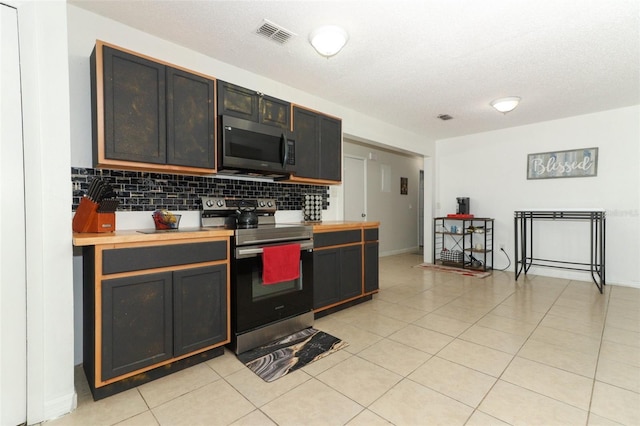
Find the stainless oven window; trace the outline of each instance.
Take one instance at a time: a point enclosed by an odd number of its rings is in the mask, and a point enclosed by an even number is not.
[[[298,279],[289,281],[285,281],[273,284],[264,284],[262,278],[262,272],[263,268],[261,259],[259,256],[260,261],[256,262],[252,274],[252,301],[256,302],[262,300],[272,297],[275,297],[302,290],[303,283],[302,270],[302,262],[300,262],[300,275]]]

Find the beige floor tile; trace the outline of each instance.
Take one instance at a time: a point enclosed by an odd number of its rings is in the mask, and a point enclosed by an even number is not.
[[[425,313],[431,312],[445,305],[453,300],[457,296],[447,295],[441,295],[435,294],[433,290],[429,290],[422,293],[418,294],[411,298],[402,300],[398,302],[398,306],[404,306],[422,311]]]
[[[326,356],[308,364],[300,369],[311,376],[316,376],[321,373],[343,361],[355,355],[345,350],[339,350],[339,351],[332,353],[328,356]]]
[[[536,326],[535,324],[530,323],[510,318],[506,318],[495,314],[488,314],[479,320],[476,325],[504,332],[521,336],[529,336]]]
[[[472,342],[505,352],[512,354],[516,354],[526,340],[526,337],[508,333],[476,325],[474,325],[459,336],[460,339]]]
[[[456,339],[439,352],[437,356],[465,366],[489,375],[495,377],[499,377],[503,372],[514,357],[513,355],[484,346],[458,339]]]
[[[518,353],[518,356],[581,375],[592,379],[595,375],[596,366],[598,359],[597,353],[588,354],[581,352],[577,352],[570,349],[541,341],[533,340],[528,340]]]
[[[337,324],[337,322],[322,326],[322,330],[348,343],[347,347],[343,349],[353,354],[356,354],[366,348],[383,338],[382,336],[372,333],[361,328],[344,323]]]
[[[147,406],[137,389],[131,389],[97,401],[86,400],[73,412],[47,423],[55,426],[62,425],[111,425],[131,418],[148,410]]]
[[[525,307],[513,306],[502,303],[496,307],[491,312],[491,314],[514,319],[525,322],[537,325],[546,314],[546,310],[541,311],[533,310],[530,308]]]
[[[549,314],[561,316],[588,323],[604,323],[606,306],[599,306],[586,308],[562,306],[563,305],[554,305],[549,310]]]
[[[203,363],[191,367],[139,386],[138,389],[149,407],[153,408],[187,393],[220,379],[219,375],[209,367]]]
[[[600,358],[628,364],[635,367],[640,367],[640,350],[636,347],[608,341],[603,341],[600,351]]]
[[[317,379],[363,406],[366,407],[390,389],[403,378],[399,375],[358,357],[352,357],[318,375]]]
[[[225,380],[246,398],[254,405],[259,408],[265,404],[305,382],[312,377],[300,369],[292,372],[272,382],[266,382],[247,367],[225,378]]]
[[[603,331],[604,325],[603,321],[586,321],[570,317],[560,316],[549,313],[543,319],[540,324],[542,326],[584,335],[593,339],[601,339]]]
[[[516,356],[501,377],[501,380],[511,383],[587,411],[589,408],[591,393],[593,385],[593,379],[582,376],[540,363],[522,358]]]
[[[457,401],[410,380],[404,379],[383,396],[373,403],[368,409],[395,425],[446,425],[450,426],[463,425],[472,413],[473,409]]]
[[[349,426],[381,426],[392,425],[388,421],[367,409],[365,409],[359,414],[346,424]]]
[[[413,325],[409,325],[388,337],[388,338],[427,353],[431,354],[435,354],[438,352],[453,340],[453,337],[444,334],[429,330]]]
[[[363,410],[363,407],[325,384],[315,379],[311,379],[292,391],[279,397],[262,407],[262,411],[277,424],[281,426],[293,425],[291,426],[307,425],[311,426],[340,425],[345,424]]]
[[[245,416],[238,420],[232,423],[231,426],[276,426],[276,424],[270,419],[260,410],[254,410],[254,411]]]
[[[360,352],[358,356],[375,364],[383,367],[391,371],[404,377],[413,371],[429,359],[432,355],[427,353],[405,345],[401,343],[387,339],[383,339]]]
[[[387,316],[376,313],[370,313],[369,315],[363,316],[356,322],[354,321],[352,324],[365,330],[383,337],[385,337],[405,327],[407,323],[403,321],[396,320]]]
[[[385,316],[407,323],[409,323],[421,318],[425,315],[425,312],[421,310],[397,304],[386,302],[385,304],[381,303],[372,307],[377,312]]]
[[[486,394],[496,381],[496,378],[466,367],[435,356],[407,377],[412,380],[439,392],[447,396],[474,408],[480,403]]]
[[[452,306],[450,303],[444,306],[433,311],[436,314],[443,316],[448,317],[465,322],[474,323],[488,313],[492,309],[470,309],[458,306]]]
[[[478,408],[482,412],[513,425],[543,425],[547,426],[582,425],[586,423],[587,417],[587,412],[559,401],[509,383],[499,380]]]
[[[233,422],[253,411],[255,407],[243,396],[223,379],[205,386],[152,409],[153,413],[158,420],[161,426],[194,425],[205,425],[214,422],[218,424],[228,424]]]
[[[225,348],[225,351],[223,355],[212,359],[205,363],[218,374],[222,377],[225,377],[233,373],[242,369],[247,368],[237,358],[235,354],[229,349]]]
[[[543,326],[539,326],[530,336],[530,340],[541,341],[562,347],[573,351],[582,352],[588,354],[597,354],[600,348],[600,339],[594,339],[580,334]]]
[[[640,350],[640,333],[614,327],[608,326],[604,328],[603,340],[626,345],[631,346],[636,348],[636,350]]]
[[[119,423],[117,423],[117,426],[157,426],[158,424],[157,420],[156,420],[151,411],[146,411],[142,413]]]
[[[477,410],[476,410],[465,424],[465,426],[508,426],[509,424],[489,415]]]
[[[640,394],[616,387],[596,380],[594,388],[591,407],[591,411],[597,415],[626,425],[636,425],[640,424]]]
[[[587,423],[588,426],[626,426],[614,421],[597,415],[590,411],[589,416]]]
[[[610,309],[607,315],[606,322],[605,321],[606,326],[610,326],[630,331],[636,332],[640,332],[640,318],[631,317],[627,314],[623,312],[617,312]]]
[[[470,323],[431,313],[413,322],[415,325],[451,336],[456,337],[473,325]]]
[[[605,357],[601,357],[598,362],[596,373],[596,379],[602,382],[638,393],[640,393],[640,367],[635,366],[611,360]]]
[[[404,299],[407,299],[421,292],[420,291],[412,287],[405,284],[401,284],[399,285],[385,289],[381,289],[378,294],[378,298],[385,301],[396,303]]]

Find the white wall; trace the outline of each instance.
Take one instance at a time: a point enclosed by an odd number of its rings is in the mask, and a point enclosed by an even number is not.
[[[533,208],[606,208],[606,277],[608,283],[640,287],[640,140],[640,106],[625,108],[513,128],[438,141],[436,149],[436,217],[455,212],[456,196],[470,196],[471,213],[478,217],[492,217],[496,219],[495,242],[506,244],[506,250],[513,261],[514,243],[513,210]],[[589,147],[599,147],[598,173],[596,177],[526,180],[527,154]],[[536,234],[535,257],[561,260],[588,261],[589,227],[585,224],[557,222],[543,224]],[[537,268],[531,271],[535,274],[564,277],[589,281],[591,277],[586,273],[547,268]],[[508,263],[504,254],[496,253],[495,268],[503,268]]]
[[[343,148],[344,154],[365,158],[367,178],[367,220],[380,222],[379,240],[380,244],[380,252],[382,256],[407,252],[416,251],[418,244],[418,204],[419,174],[423,161],[422,157],[399,153],[345,141]],[[382,183],[381,168],[385,164],[391,172],[390,181],[390,192],[383,192]],[[408,177],[408,195],[400,195],[400,177]],[[374,156],[375,160],[370,159],[370,153]]]
[[[66,2],[59,1],[7,1],[18,10],[24,155],[26,241],[27,362],[27,407],[26,420],[30,424],[60,416],[75,407],[75,394],[73,380],[73,337],[72,251],[70,209],[69,79],[67,58]]]

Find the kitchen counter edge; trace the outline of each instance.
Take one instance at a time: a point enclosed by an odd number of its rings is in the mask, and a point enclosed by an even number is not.
[[[376,228],[380,226],[380,222],[365,221],[366,222],[348,221],[324,221],[319,223],[317,222],[302,222],[306,225],[313,226],[313,232],[325,232],[345,230],[353,229],[372,228]]]
[[[110,233],[73,233],[73,246],[86,246],[107,244],[130,243],[137,242],[176,241],[188,239],[215,238],[229,237],[233,235],[233,230],[223,229],[210,229],[195,228],[191,229],[181,229],[178,231],[171,231],[153,232],[153,230],[129,230],[117,231]]]

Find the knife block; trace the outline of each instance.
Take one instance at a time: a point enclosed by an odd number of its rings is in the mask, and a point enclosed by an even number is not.
[[[87,233],[94,233],[111,232],[115,231],[115,213],[101,213],[97,212],[98,204],[83,196],[76,211],[72,224],[72,228],[74,232]]]

